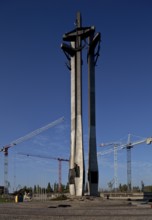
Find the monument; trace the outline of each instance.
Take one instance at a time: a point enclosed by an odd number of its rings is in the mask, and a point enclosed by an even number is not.
[[[67,58],[69,62],[67,65],[68,68],[71,72],[71,149],[70,153],[69,176],[69,189],[71,195],[81,196],[84,194],[85,180],[85,169],[84,158],[83,135],[83,129],[82,106],[82,50],[88,46],[87,63],[88,61],[88,87],[89,109],[88,113],[89,131],[89,143],[88,166],[88,194],[94,196],[98,196],[98,165],[97,161],[96,140],[96,134],[95,111],[95,66],[99,55],[100,45],[100,33],[95,33],[95,26],[87,27],[82,27],[82,21],[80,12],[78,12],[76,18],[75,29],[63,35],[63,41],[69,42],[69,44],[63,43],[61,47]],[[86,42],[82,45],[82,41]]]

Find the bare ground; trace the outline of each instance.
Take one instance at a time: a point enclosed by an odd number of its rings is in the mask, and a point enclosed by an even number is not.
[[[79,220],[77,219],[84,220],[99,220],[97,219],[106,220],[147,220],[152,220],[152,209],[150,204],[142,204],[139,202],[123,201],[111,200],[107,200],[99,198],[91,198],[82,198],[70,199],[62,201],[41,201],[37,202],[31,201],[32,202],[10,203],[0,203],[0,220],[22,220],[26,219],[31,220],[41,220],[39,219],[46,220]]]

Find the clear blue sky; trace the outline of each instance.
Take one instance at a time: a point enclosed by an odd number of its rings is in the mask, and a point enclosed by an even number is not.
[[[81,11],[84,26],[95,26],[97,32],[101,32],[102,40],[100,54],[96,69],[96,109],[97,143],[116,141],[130,133],[139,136],[131,141],[152,135],[152,120],[151,113],[152,107],[151,100],[152,88],[151,84],[152,80],[152,2],[148,0],[96,0],[92,1],[82,0],[64,1],[58,0],[54,1],[46,0],[0,0],[0,7],[0,104],[0,145],[3,146],[20,137],[63,116],[65,117],[65,122],[28,141],[9,149],[9,179],[12,188],[19,185],[25,185],[44,184],[49,181],[52,183],[58,180],[58,172],[57,161],[45,160],[21,157],[16,153],[21,152],[69,158],[70,150],[70,74],[65,65],[66,58],[60,48],[63,34],[73,29],[77,11]],[[144,144],[132,149],[133,171],[132,177],[134,185],[140,185],[141,179],[147,184],[152,184],[151,174],[152,170],[152,147]],[[84,143],[85,155],[87,159],[88,139],[88,127],[87,120],[88,116],[87,72],[86,54],[84,51],[83,60],[83,107]],[[100,187],[107,187],[107,183],[113,178],[113,154],[99,159],[100,181]],[[126,183],[126,150],[119,152],[118,163],[118,174],[119,182]],[[0,185],[3,185],[3,153],[0,153]],[[67,176],[68,164],[63,163],[63,182],[67,183]],[[98,147],[98,151],[105,150]]]

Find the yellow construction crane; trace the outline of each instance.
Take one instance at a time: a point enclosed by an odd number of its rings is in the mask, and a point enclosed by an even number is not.
[[[19,138],[4,146],[0,149],[0,152],[4,152],[4,193],[7,194],[8,192],[8,149],[14,146],[16,146],[16,145],[28,140],[37,135],[56,125],[60,123],[64,120],[64,117],[62,117],[42,127],[31,132],[24,136]]]

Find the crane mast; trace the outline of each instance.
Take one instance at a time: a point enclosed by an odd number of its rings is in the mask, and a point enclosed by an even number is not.
[[[118,163],[117,154],[118,146],[122,143],[118,142],[112,142],[108,143],[101,143],[99,146],[103,147],[113,145],[114,149],[113,147],[114,155],[114,177],[113,181],[115,192],[117,190],[118,186]]]
[[[59,165],[59,183],[58,190],[61,194],[62,190],[62,161],[69,162],[69,160],[68,159],[58,158],[57,158]]]
[[[131,149],[135,146],[139,144],[144,144],[142,143],[151,144],[152,142],[152,138],[150,137],[151,138],[146,138],[142,140],[135,142],[131,143],[131,134],[128,134],[128,143],[126,145],[122,145],[122,148],[126,148],[127,152],[127,180],[128,192],[131,192],[132,188],[132,181],[131,162],[132,161],[131,158]]]
[[[11,143],[4,146],[0,149],[0,152],[3,152],[4,154],[4,194],[8,194],[8,184],[9,186],[8,181],[8,149],[14,146],[16,146],[16,145],[28,140],[37,135],[56,125],[60,123],[64,120],[64,117],[62,117],[44,126],[29,133],[28,134],[13,141]]]
[[[100,156],[114,152],[114,177],[115,189],[116,189],[118,181],[117,174],[118,165],[117,160],[117,151],[119,150],[126,149],[127,151],[127,180],[128,192],[130,192],[132,188],[131,186],[132,186],[131,169],[131,149],[135,146],[139,144],[144,144],[142,143],[151,144],[152,142],[152,137],[146,138],[142,140],[135,142],[131,143],[131,134],[128,134],[128,139],[127,144],[122,144],[119,142],[102,143],[98,146],[102,147],[112,145],[114,146],[114,149],[110,149],[103,152],[98,152],[97,155],[102,155]]]
[[[128,143],[126,147],[127,153],[127,180],[128,192],[132,192],[131,191],[132,186],[131,181],[132,183],[131,178],[131,148],[133,147],[131,143],[131,136],[132,135],[128,134]]]

